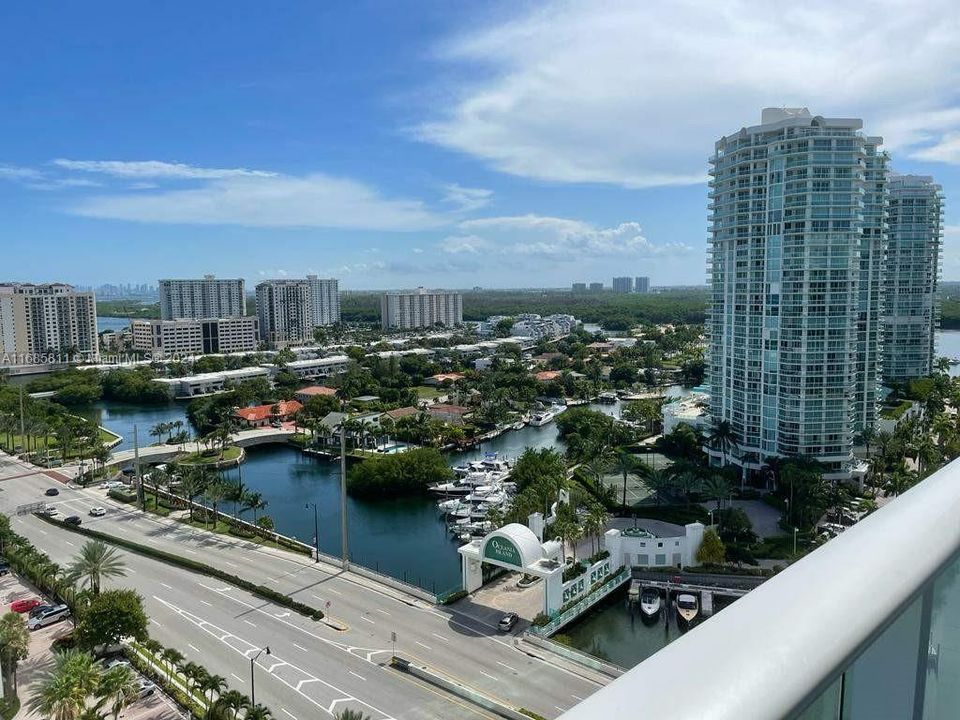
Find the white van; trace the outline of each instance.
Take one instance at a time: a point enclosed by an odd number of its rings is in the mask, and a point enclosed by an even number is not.
[[[28,629],[33,630],[45,627],[68,618],[71,614],[69,609],[64,603],[50,608],[36,616],[29,619],[28,624]]]

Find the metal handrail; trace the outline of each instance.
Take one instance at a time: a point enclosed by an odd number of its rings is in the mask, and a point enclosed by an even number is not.
[[[679,720],[758,720],[791,717],[818,696],[893,620],[958,553],[960,541],[960,460],[956,460],[705,622],[562,715],[563,720],[630,717],[641,707],[645,717]]]

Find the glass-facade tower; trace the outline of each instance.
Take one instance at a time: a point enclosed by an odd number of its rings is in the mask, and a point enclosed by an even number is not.
[[[889,180],[888,237],[885,268],[883,328],[884,332],[883,377],[889,381],[899,381],[929,375],[933,370],[936,331],[939,321],[938,287],[942,239],[943,195],[941,188],[928,176],[892,175]]]
[[[720,139],[710,163],[711,235],[709,277],[712,295],[707,327],[710,341],[708,369],[711,388],[711,414],[715,421],[729,421],[736,442],[726,459],[748,467],[759,467],[767,456],[811,455],[826,465],[828,479],[850,476],[854,433],[874,418],[879,360],[879,310],[884,234],[883,215],[886,156],[879,149],[882,140],[862,134],[862,120],[813,116],[807,109],[764,109],[761,123]]]

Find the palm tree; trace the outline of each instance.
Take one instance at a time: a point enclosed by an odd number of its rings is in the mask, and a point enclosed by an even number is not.
[[[97,706],[108,703],[113,719],[116,720],[123,709],[137,698],[139,687],[137,677],[128,666],[118,665],[103,673],[100,679],[96,693],[100,701]]]
[[[265,508],[269,504],[264,499],[262,494],[258,492],[249,492],[243,494],[242,506],[239,512],[241,514],[249,510],[254,510],[254,524],[256,523],[257,515],[257,511]]]
[[[214,693],[220,694],[227,686],[226,680],[222,676],[216,675],[208,675],[200,684],[200,688],[204,693],[209,693],[208,698],[209,702],[212,703]]]
[[[219,480],[210,484],[203,492],[204,497],[211,503],[213,512],[213,524],[215,528],[218,521],[218,505],[229,495],[230,489],[225,482]]]
[[[209,484],[209,479],[206,470],[203,466],[197,466],[189,469],[181,478],[180,483],[180,494],[187,500],[189,509],[189,518],[192,523],[194,517],[194,509],[195,505],[194,500],[197,496],[204,492]]]
[[[928,433],[923,433],[916,440],[913,446],[913,454],[917,462],[918,469],[918,473],[922,478],[924,471],[936,465],[941,459],[940,451],[936,444]]]
[[[710,447],[721,452],[722,458],[722,466],[727,466],[726,457],[731,447],[736,445],[736,439],[731,424],[725,420],[721,420],[714,423],[709,432],[707,438],[707,442]]]
[[[74,649],[69,649],[59,654],[54,654],[55,666],[28,703],[30,710],[42,717],[52,720],[78,720],[85,715],[87,699],[96,693],[102,676],[102,670],[90,654]]]
[[[626,501],[627,483],[629,477],[636,477],[636,471],[637,461],[632,455],[624,451],[621,451],[616,454],[615,467],[618,473],[621,474],[623,480],[621,505],[626,508]]]
[[[89,587],[94,596],[99,594],[102,580],[126,576],[125,566],[116,549],[108,547],[104,542],[93,540],[85,543],[81,549],[80,553],[74,557],[72,564],[67,569],[67,578],[74,582],[80,581],[81,587]]]
[[[675,485],[675,481],[671,474],[664,470],[651,468],[645,465],[642,476],[644,484],[651,490],[655,497],[656,503],[659,506],[664,497]]]
[[[14,697],[17,693],[17,670],[19,662],[27,657],[29,644],[29,635],[26,623],[22,615],[18,613],[8,612],[0,618],[0,672],[3,678],[3,697]]]
[[[600,536],[605,532],[609,517],[604,507],[598,503],[593,503],[589,509],[584,524],[584,532],[590,535],[592,539],[592,547],[595,553],[599,551],[600,545]]]
[[[174,648],[164,648],[160,655],[163,661],[169,663],[169,667],[168,674],[172,677],[175,673],[178,665],[184,661],[184,655]]]
[[[868,457],[870,454],[871,443],[876,439],[876,431],[874,427],[868,426],[863,429],[859,434],[858,439],[865,447]]]
[[[359,711],[351,709],[345,709],[335,714],[335,720],[370,720],[371,717]]]
[[[264,706],[257,704],[247,710],[244,716],[244,720],[273,720],[272,713]]]
[[[234,690],[228,690],[220,696],[219,700],[225,708],[233,712],[233,718],[236,720],[238,714],[240,710],[244,710],[250,707],[251,703],[250,699],[246,696],[238,691]]]
[[[905,492],[915,485],[918,480],[917,473],[907,470],[898,470],[893,472],[887,482],[886,488],[889,493],[895,496],[899,495]]]
[[[704,482],[702,488],[703,495],[709,500],[715,501],[718,514],[719,514],[723,500],[729,498],[732,493],[732,488],[728,480],[723,475],[715,474],[707,478]]]

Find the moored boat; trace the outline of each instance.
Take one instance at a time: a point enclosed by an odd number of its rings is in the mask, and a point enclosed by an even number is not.
[[[640,605],[641,613],[648,618],[654,618],[658,616],[660,612],[662,602],[660,593],[657,588],[649,587],[644,587],[640,594]]]
[[[679,627],[689,627],[699,613],[699,600],[695,595],[687,593],[683,593],[677,596],[676,604],[677,618]]]

